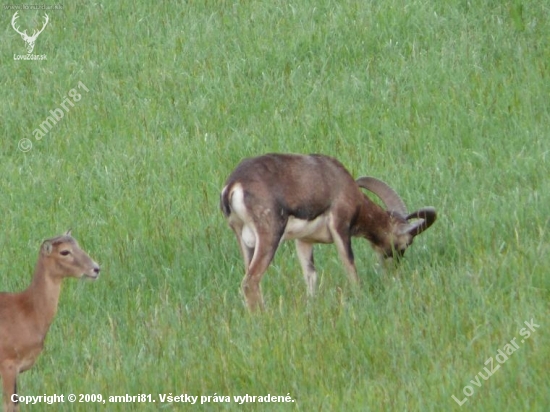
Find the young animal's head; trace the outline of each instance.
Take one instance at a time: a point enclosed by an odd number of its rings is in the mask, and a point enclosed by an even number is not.
[[[436,210],[432,207],[425,207],[409,214],[404,203],[397,193],[384,182],[372,177],[362,177],[356,180],[357,184],[362,188],[366,189],[377,195],[381,199],[385,205],[389,223],[372,243],[376,251],[384,258],[401,258],[404,254],[406,249],[412,244],[415,237],[427,229],[435,222],[437,215]],[[370,199],[365,195],[366,201],[370,203]]]
[[[100,270],[99,265],[88,256],[79,246],[77,242],[71,235],[70,230],[63,235],[43,241],[40,251],[40,256],[50,270],[51,275],[58,277],[68,277],[70,276],[79,278],[83,276],[91,278],[95,280],[99,277]]]

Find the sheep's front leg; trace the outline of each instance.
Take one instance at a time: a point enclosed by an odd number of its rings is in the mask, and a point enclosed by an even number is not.
[[[314,264],[313,251],[313,243],[306,242],[299,239],[296,239],[295,243],[297,252],[302,269],[304,277],[307,286],[308,296],[314,296],[316,289],[317,275]]]

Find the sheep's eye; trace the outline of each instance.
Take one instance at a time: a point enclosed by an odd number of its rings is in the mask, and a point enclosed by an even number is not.
[[[60,252],[61,255],[66,256],[70,254],[70,251],[68,250],[64,250]]]

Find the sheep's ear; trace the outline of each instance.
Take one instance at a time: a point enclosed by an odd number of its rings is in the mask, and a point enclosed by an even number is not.
[[[71,236],[71,233],[72,229],[70,229],[64,234],[67,236]]]

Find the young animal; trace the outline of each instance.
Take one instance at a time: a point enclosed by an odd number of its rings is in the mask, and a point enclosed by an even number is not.
[[[400,257],[416,236],[432,225],[436,219],[436,210],[431,207],[423,208],[409,214],[402,200],[386,183],[371,177],[360,177],[356,182],[341,163],[334,158],[322,155],[269,154],[243,160],[228,178],[221,192],[220,206],[239,243],[245,264],[246,273],[242,283],[242,288],[248,307],[252,310],[264,307],[260,286],[262,276],[271,262],[280,243],[284,240],[295,239],[297,251],[310,296],[314,294],[317,276],[314,265],[313,243],[335,243],[342,261],[352,282],[359,283],[350,238],[357,236],[367,238],[382,257]],[[387,210],[374,203],[360,189],[367,189],[381,198]]]
[[[62,280],[66,277],[80,277],[85,276],[95,280],[99,277],[100,267],[79,246],[75,239],[71,237],[70,230],[63,235],[51,239],[45,240],[41,246],[32,282],[26,290],[18,293],[0,293],[0,374],[2,379],[4,411],[17,411],[17,385],[16,381],[18,374],[31,368],[43,348],[45,337],[56,313],[61,287]]]

